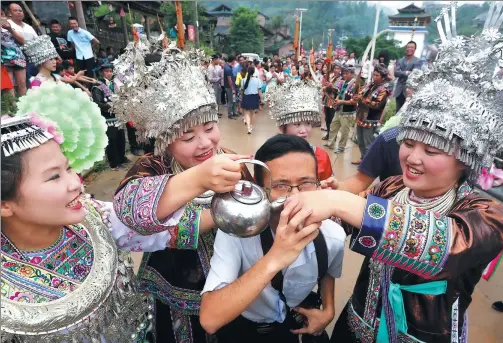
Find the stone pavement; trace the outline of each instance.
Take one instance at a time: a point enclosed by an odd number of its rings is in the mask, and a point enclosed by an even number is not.
[[[489,283],[481,279],[474,292],[472,302],[469,309],[469,341],[477,343],[492,343],[503,342],[503,313],[498,313],[491,308],[492,301],[503,300],[503,267],[500,267]],[[221,145],[243,154],[254,153],[266,139],[278,132],[274,122],[268,118],[265,114],[260,112],[256,116],[257,120],[253,134],[247,136],[246,128],[241,119],[235,120],[230,120],[224,115],[219,124],[222,136]],[[342,279],[335,281],[335,305],[337,318],[350,296],[363,259],[361,255],[355,253],[346,248]],[[86,188],[88,192],[94,194],[97,199],[111,201],[116,188],[126,171],[112,171],[108,169],[98,174],[91,175],[86,181]],[[356,173],[356,167],[349,163],[359,157],[358,148],[350,142],[344,154],[330,154],[335,174],[338,179],[344,179]],[[311,142],[320,147],[325,143],[320,138],[325,134],[316,127],[313,131]],[[141,258],[141,253],[133,253],[137,269]],[[331,333],[333,322],[327,331]],[[129,156],[132,160],[134,156]],[[227,112],[223,109],[223,113]]]

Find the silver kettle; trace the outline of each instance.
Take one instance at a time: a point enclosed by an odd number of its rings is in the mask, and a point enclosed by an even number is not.
[[[239,237],[251,237],[259,234],[267,228],[272,213],[282,211],[286,197],[280,198],[273,202],[269,201],[269,193],[259,186],[249,181],[241,180],[236,185],[233,191],[225,193],[218,193],[214,195],[211,204],[211,215],[217,227],[224,232],[231,235]],[[256,164],[261,166],[269,171],[269,168],[261,161],[250,159],[243,159],[236,162],[241,163],[247,163]]]

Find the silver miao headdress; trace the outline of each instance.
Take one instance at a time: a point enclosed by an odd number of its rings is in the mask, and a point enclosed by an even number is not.
[[[136,51],[134,60],[126,66],[116,65],[116,70],[133,70],[132,75],[120,89],[118,94],[113,99],[113,111],[121,121],[132,121],[136,128],[140,139],[156,138],[155,154],[161,154],[171,142],[182,136],[185,131],[192,127],[211,121],[218,121],[217,106],[214,93],[199,65],[205,53],[199,50],[183,51],[171,46],[162,53],[161,61],[145,67],[144,53]]]
[[[7,157],[39,146],[53,138],[53,135],[40,127],[35,125],[30,122],[31,118],[30,116],[11,117],[7,116],[2,116],[1,121],[1,135],[2,157]]]
[[[29,61],[30,62],[36,65],[39,65],[53,58],[60,58],[54,46],[51,41],[51,38],[47,35],[35,37],[35,38],[26,42],[23,46],[23,51],[26,55]]]
[[[311,81],[294,80],[288,79],[284,84],[275,86],[266,93],[266,99],[269,104],[269,113],[271,118],[275,119],[278,127],[288,124],[304,121],[317,122],[321,122],[321,89],[318,83]]]
[[[456,3],[443,9],[440,16],[436,19],[441,41],[439,54],[434,62],[422,70],[415,70],[410,74],[407,84],[413,91],[413,96],[400,111],[401,119],[398,140],[411,139],[433,146],[455,156],[459,160],[470,168],[470,181],[476,180],[482,169],[491,166],[495,156],[503,147],[503,122],[500,117],[503,112],[503,103],[502,99],[503,81],[497,78],[495,70],[501,57],[502,37],[499,28],[503,21],[502,4],[491,3],[486,21],[481,33],[470,37],[458,36],[456,32]]]

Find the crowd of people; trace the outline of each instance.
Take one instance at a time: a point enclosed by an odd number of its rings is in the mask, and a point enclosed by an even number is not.
[[[68,70],[59,78],[54,76],[58,52],[48,36],[39,35],[24,43],[23,56],[39,70],[21,101],[43,108],[36,89],[84,112],[101,113],[100,121],[89,123],[85,117],[63,118],[49,108],[40,113],[20,113],[2,118],[2,207],[1,258],[2,335],[6,342],[229,342],[381,342],[467,342],[468,305],[485,267],[503,251],[503,205],[473,191],[481,175],[490,172],[494,158],[503,148],[503,139],[499,79],[483,72],[493,67],[498,45],[501,8],[491,4],[484,33],[463,39],[463,47],[450,41],[459,38],[454,31],[440,33],[443,51],[435,62],[443,68],[422,69],[414,58],[415,42],[408,42],[405,57],[396,63],[394,95],[400,103],[399,124],[375,136],[391,92],[389,67],[383,62],[372,66],[370,81],[357,74],[349,56],[346,63],[309,59],[246,61],[243,56],[213,56],[207,65],[199,51],[182,51],[173,45],[161,48],[146,42],[131,43],[112,65],[107,61],[99,66],[99,79]],[[130,167],[118,185],[112,202],[103,202],[88,196],[72,166],[99,160],[103,154],[92,149],[108,137],[107,157],[112,169],[126,164],[124,124],[131,129],[130,145],[150,149]],[[224,100],[230,120],[242,113],[248,134],[252,134],[255,114],[263,104],[280,132],[266,140],[257,151],[242,155],[222,146],[218,124]],[[336,151],[343,153],[354,124],[361,157],[356,175],[344,181],[336,180],[327,151],[308,143],[313,126],[325,122],[327,147],[335,149],[339,130],[341,134]],[[346,236],[351,250],[365,257],[353,291],[329,338],[326,328],[335,317],[334,300],[335,279],[341,278]],[[250,238],[243,232],[231,235],[217,228],[217,218],[231,215],[240,226],[260,215],[254,208],[268,203],[264,231]],[[216,212],[211,199],[230,192],[225,213]],[[145,252],[136,277],[133,273],[130,251]],[[95,40],[73,25],[72,42]],[[75,81],[93,84],[88,95],[70,87]],[[81,50],[76,59],[84,69],[91,65],[86,50]],[[445,26],[455,23],[455,5],[444,13]],[[249,212],[232,212],[233,201],[249,207]],[[244,163],[253,158],[253,177]]]

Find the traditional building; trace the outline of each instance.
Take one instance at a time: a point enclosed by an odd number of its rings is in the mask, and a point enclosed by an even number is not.
[[[216,43],[222,47],[226,45],[226,39],[230,32],[232,11],[232,8],[222,4],[217,7],[207,12],[208,15],[216,19],[216,25],[214,30],[214,34]],[[266,23],[269,17],[259,11],[257,19],[260,26],[263,32],[264,36],[265,46],[267,43],[275,34],[266,28]]]
[[[400,42],[403,47],[411,40],[417,44],[417,47],[415,55],[419,58],[421,56],[424,48],[425,37],[427,33],[427,27],[431,20],[431,16],[423,9],[418,7],[413,4],[408,5],[408,6],[398,10],[399,13],[394,15],[389,16],[389,29],[393,30],[394,39]]]

